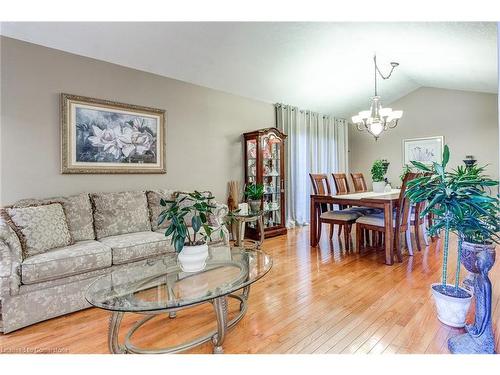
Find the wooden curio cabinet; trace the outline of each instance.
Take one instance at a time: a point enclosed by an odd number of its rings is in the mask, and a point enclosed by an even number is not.
[[[244,149],[245,155],[245,184],[264,184],[264,195],[262,201],[262,205],[264,212],[264,219],[263,217],[265,238],[273,237],[279,235],[285,234],[287,230],[285,220],[285,175],[284,144],[286,136],[276,128],[267,128],[243,134],[245,145]],[[246,232],[247,237],[255,239],[259,239],[259,231],[256,222],[247,223]]]

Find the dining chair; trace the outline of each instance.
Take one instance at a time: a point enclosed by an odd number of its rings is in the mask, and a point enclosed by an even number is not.
[[[354,190],[356,192],[364,192],[368,191],[366,183],[364,177],[363,173],[351,173],[351,178],[353,182]]]
[[[409,230],[409,218],[411,206],[411,202],[405,195],[407,183],[418,176],[416,173],[407,173],[403,181],[398,200],[398,203],[395,216],[394,215],[392,223],[386,223],[384,214],[366,215],[361,217],[356,220],[356,251],[360,252],[362,240],[362,230],[367,229],[377,232],[382,233],[382,239],[386,224],[387,225],[391,225],[394,230],[394,244],[396,252],[400,257],[401,253],[401,243],[400,238],[401,234]],[[412,255],[412,250],[409,248],[410,255]]]
[[[327,204],[329,205],[322,205],[318,216],[318,231],[317,235],[318,241],[321,237],[321,232],[322,224],[330,224],[330,238],[333,238],[334,228],[335,224],[339,226],[339,233],[343,227],[344,235],[344,246],[347,251],[351,245],[349,245],[352,225],[361,215],[359,211],[348,209],[333,210],[333,205]],[[328,181],[328,174],[309,174],[315,195],[331,195],[330,185]]]
[[[332,173],[332,175],[337,195],[338,194],[346,194],[350,193],[350,190],[346,173]],[[342,209],[350,208],[352,210],[357,211],[363,215],[381,213],[381,210],[374,208],[359,206],[340,206],[341,210]],[[370,243],[370,231],[366,230],[363,234],[362,239],[363,243]],[[338,235],[340,238],[342,229],[339,227]],[[373,232],[371,237],[374,238],[375,234]]]

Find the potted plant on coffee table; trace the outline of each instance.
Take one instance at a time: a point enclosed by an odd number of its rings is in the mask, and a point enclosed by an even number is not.
[[[381,160],[375,160],[371,168],[372,181],[373,191],[379,193],[384,192],[386,184],[384,177],[386,170],[384,166],[384,162]]]
[[[215,199],[211,194],[201,193],[196,191],[192,193],[187,193],[177,194],[173,200],[169,200],[161,199],[160,204],[166,208],[160,214],[158,220],[159,225],[166,220],[169,222],[165,232],[166,237],[171,236],[171,242],[177,252],[179,252],[178,258],[181,268],[186,272],[196,272],[204,269],[208,253],[208,247],[207,242],[211,240],[211,236],[216,230],[220,229],[220,235],[224,237],[224,232],[220,227],[212,226],[210,218],[214,213],[216,206],[211,202]],[[192,231],[189,230],[188,224],[191,224]]]
[[[246,185],[244,194],[250,207],[250,211],[253,213],[259,212],[262,208],[262,199],[264,192],[264,184],[249,184]]]
[[[444,146],[442,164],[434,162],[431,167],[418,162],[411,162],[419,171],[423,172],[423,176],[409,182],[406,194],[413,203],[426,201],[427,205],[420,215],[423,217],[428,214],[432,214],[433,222],[429,229],[431,236],[444,231],[442,278],[441,283],[432,284],[431,288],[436,304],[439,320],[452,327],[464,327],[466,315],[469,308],[472,296],[470,292],[459,286],[460,266],[464,242],[478,238],[478,233],[493,235],[495,229],[490,226],[497,220],[493,206],[498,205],[498,199],[488,196],[486,189],[498,183],[481,175],[480,171],[468,170],[460,168],[451,172],[446,172],[446,168],[450,155],[448,146]],[[450,231],[458,235],[457,260],[457,268],[455,274],[455,285],[447,284],[449,244]]]

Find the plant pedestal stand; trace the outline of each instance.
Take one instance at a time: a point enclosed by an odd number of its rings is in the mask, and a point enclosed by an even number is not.
[[[463,255],[462,262],[466,269],[474,274],[474,279],[473,284],[474,288],[475,308],[475,319],[473,325],[465,325],[466,333],[453,337],[448,340],[448,347],[451,353],[458,354],[495,354],[495,344],[492,327],[491,312],[492,286],[488,274],[495,261],[495,252],[494,247],[486,246],[482,247],[471,244],[465,243],[462,249]]]

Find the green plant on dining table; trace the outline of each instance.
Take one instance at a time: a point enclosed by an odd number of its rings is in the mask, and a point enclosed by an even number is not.
[[[372,181],[375,182],[379,182],[384,181],[384,176],[386,172],[383,161],[381,160],[375,160],[371,168]]]
[[[498,196],[489,196],[489,188],[498,185],[498,181],[492,180],[484,174],[484,167],[459,167],[448,173],[446,169],[450,156],[449,147],[445,145],[441,164],[434,162],[431,167],[418,162],[412,162],[415,168],[424,174],[408,183],[406,195],[414,203],[426,201],[427,205],[420,215],[423,217],[428,214],[433,214],[433,223],[429,228],[429,234],[435,235],[444,230],[443,264],[442,273],[442,287],[444,292],[452,293],[446,290],[447,278],[447,267],[449,248],[449,235],[451,231],[458,235],[457,262],[454,293],[458,294],[460,262],[463,241],[479,244],[485,244],[496,242],[500,239],[497,233],[500,229],[499,222],[499,203]]]

